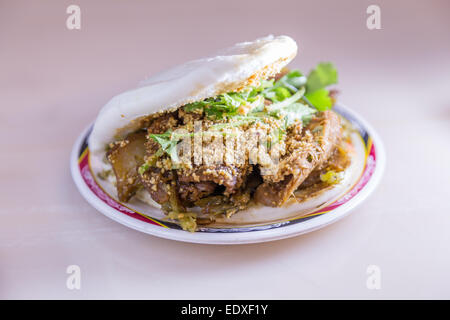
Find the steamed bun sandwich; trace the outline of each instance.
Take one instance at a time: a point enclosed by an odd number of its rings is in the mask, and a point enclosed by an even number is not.
[[[297,43],[288,36],[269,36],[250,42],[243,42],[221,51],[218,55],[185,63],[162,72],[142,82],[138,88],[115,96],[100,111],[89,139],[90,158],[96,163],[95,175],[114,186],[115,196],[120,202],[141,201],[162,211],[168,220],[180,224],[184,230],[194,231],[200,226],[220,220],[232,219],[235,214],[244,216],[249,209],[287,208],[293,203],[302,203],[340,183],[343,172],[351,162],[349,152],[350,144],[345,132],[345,120],[332,110],[336,91],[326,89],[337,82],[337,71],[331,63],[320,63],[307,74],[285,67],[297,54]]]

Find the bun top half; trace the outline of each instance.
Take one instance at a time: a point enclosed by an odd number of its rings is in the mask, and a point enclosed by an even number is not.
[[[280,72],[297,54],[297,44],[293,39],[287,36],[275,36],[271,35],[251,42],[244,42],[220,51],[217,55],[188,62],[163,71],[142,82],[140,87],[120,94],[112,98],[99,112],[89,139],[89,148],[91,153],[97,154],[105,152],[105,146],[115,140],[122,138],[139,127],[140,119],[149,115],[173,110],[188,103],[199,101],[228,92],[239,91],[248,86],[257,85],[259,80],[268,78]]]

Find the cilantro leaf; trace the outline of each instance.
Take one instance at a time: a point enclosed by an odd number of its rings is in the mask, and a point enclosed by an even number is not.
[[[230,114],[235,114],[238,107],[243,103],[245,103],[245,99],[239,93],[235,93],[226,93],[221,95],[216,98],[209,98],[202,101],[191,103],[183,107],[186,112],[191,112],[196,110],[203,109],[208,117],[213,118],[221,119],[226,116]]]
[[[319,63],[315,69],[311,70],[308,76],[306,84],[306,88],[307,94],[309,94],[319,90],[323,89],[327,86],[337,83],[338,79],[337,75],[337,71],[332,63],[326,62],[328,63]]]
[[[187,104],[184,106],[184,110],[187,112],[192,112],[197,110],[202,109],[206,106],[206,102],[204,101],[200,101],[196,102]]]
[[[329,91],[326,89],[321,89],[319,90],[315,90],[317,91],[311,93],[307,93],[305,96],[308,100],[316,109],[320,111],[324,111],[330,109],[334,103],[329,95]]]
[[[177,151],[177,145],[179,141],[179,139],[172,139],[172,133],[170,130],[162,134],[149,134],[149,138],[151,138],[157,142],[161,146],[161,150],[166,153],[171,157],[172,161],[177,162],[179,161]]]

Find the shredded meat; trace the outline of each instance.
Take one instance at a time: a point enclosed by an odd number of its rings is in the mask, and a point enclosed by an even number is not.
[[[161,134],[172,128],[176,127],[178,123],[178,120],[176,112],[171,112],[173,113],[164,114],[159,117],[153,119],[150,123],[147,129],[149,133]]]
[[[228,217],[240,210],[245,209],[249,204],[256,188],[262,181],[261,177],[258,170],[253,170],[246,180],[245,184],[229,197],[222,195],[214,195],[197,200],[194,204],[201,208],[203,214],[215,215],[220,214],[226,214]]]
[[[341,136],[341,127],[339,117],[333,111],[324,111],[317,117],[313,119],[307,127],[300,132],[299,127],[293,129],[288,138],[287,144],[289,151],[280,161],[276,175],[263,175],[264,183],[257,188],[255,195],[255,200],[264,205],[274,207],[283,205],[314,169],[326,161],[332,153]]]
[[[169,197],[170,187],[171,182],[174,177],[172,172],[168,171],[165,174],[161,173],[161,170],[157,168],[151,168],[141,175],[141,181],[143,185],[147,190],[151,196],[157,203],[162,204],[169,201]]]
[[[332,111],[325,111],[316,114],[305,128],[300,123],[290,126],[283,141],[285,147],[279,163],[272,167],[272,171],[267,172],[263,165],[250,164],[248,158],[241,164],[201,165],[174,167],[170,156],[165,155],[161,156],[161,149],[163,145],[148,137],[148,134],[160,134],[182,127],[192,127],[194,121],[202,119],[204,115],[180,110],[148,119],[144,129],[129,135],[125,140],[114,143],[107,155],[116,176],[119,199],[126,202],[135,194],[138,189],[144,187],[155,201],[161,205],[164,212],[169,213],[174,212],[179,213],[186,212],[186,207],[199,206],[205,215],[223,214],[229,216],[249,206],[252,201],[271,207],[282,206],[293,194],[295,190],[318,186],[321,174],[329,170],[342,171],[348,164],[348,158],[343,157],[339,145],[341,138],[341,123],[338,115]]]
[[[314,169],[314,170],[305,180],[300,186],[299,189],[305,189],[317,184],[321,184],[322,182],[320,175],[325,174],[328,170],[332,170],[338,172],[342,171],[348,167],[350,163],[350,160],[347,152],[342,145],[338,145],[333,151],[331,155],[326,162]]]
[[[251,172],[251,166],[247,166],[242,168],[233,166],[222,165],[212,166],[206,166],[202,165],[192,169],[178,170],[178,178],[180,182],[188,183],[191,182],[213,182],[219,185],[223,185],[225,189],[224,193],[227,195],[235,193],[243,184],[246,180],[247,175]]]
[[[181,212],[185,210],[180,200],[178,192],[176,188],[176,174],[172,171],[164,171],[158,168],[151,168],[145,172],[141,175],[141,179],[142,184],[150,194],[154,201],[155,201],[162,205],[162,209],[166,212],[170,212],[173,211],[177,212]]]
[[[200,199],[213,193],[217,186],[217,184],[213,182],[209,181],[203,182],[178,182],[178,192],[181,199],[190,203],[194,202]]]

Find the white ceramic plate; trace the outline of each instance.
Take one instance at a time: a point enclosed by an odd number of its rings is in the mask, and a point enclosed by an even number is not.
[[[79,137],[74,145],[71,156],[71,172],[76,185],[82,195],[92,206],[105,215],[114,220],[133,229],[159,237],[186,242],[213,244],[238,244],[271,241],[295,236],[318,229],[336,221],[346,215],[372,193],[381,178],[385,164],[385,152],[381,141],[378,135],[367,122],[354,112],[342,105],[335,105],[334,110],[349,121],[356,131],[352,138],[357,154],[351,162],[355,169],[347,170],[352,173],[338,188],[327,192],[308,202],[308,206],[294,204],[283,208],[271,208],[253,209],[235,214],[230,222],[201,228],[195,233],[184,231],[175,223],[167,221],[160,210],[144,204],[136,200],[129,203],[122,203],[117,199],[111,186],[96,178],[89,161],[89,148],[87,142],[92,126],[88,127]]]

